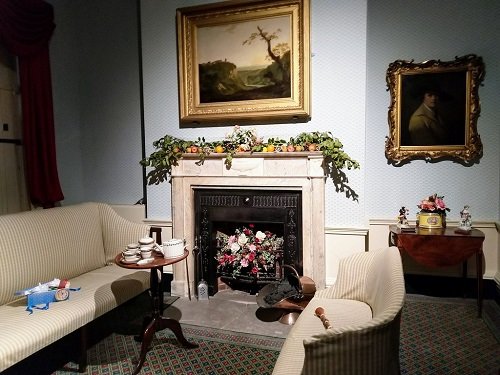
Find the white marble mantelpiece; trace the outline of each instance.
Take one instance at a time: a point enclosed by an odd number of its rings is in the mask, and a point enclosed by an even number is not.
[[[325,173],[322,165],[324,156],[319,152],[293,152],[289,153],[244,153],[235,155],[230,169],[224,164],[225,154],[212,154],[207,157],[202,165],[197,165],[199,158],[195,155],[186,154],[172,170],[172,206],[173,234],[174,238],[185,238],[191,249],[194,243],[195,224],[194,189],[208,188],[225,190],[234,189],[296,190],[302,192],[302,250],[304,275],[311,277],[315,282],[318,289],[325,287],[325,238],[324,234],[325,180]],[[171,285],[172,294],[186,296],[188,292],[185,266],[177,263],[174,267],[174,278]],[[192,292],[195,288],[193,279],[194,259],[190,253],[188,264]]]

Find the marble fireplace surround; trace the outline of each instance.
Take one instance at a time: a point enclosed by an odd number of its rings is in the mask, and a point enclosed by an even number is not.
[[[302,193],[302,244],[303,274],[312,278],[315,282],[317,288],[324,288],[326,283],[325,258],[324,208],[325,204],[325,173],[322,166],[323,158],[321,152],[294,152],[292,153],[278,153],[238,154],[233,158],[232,167],[228,170],[224,163],[224,156],[214,154],[207,157],[202,165],[197,165],[199,158],[195,155],[186,154],[172,170],[172,222],[174,238],[186,238],[189,250],[193,248],[195,229],[195,213],[194,190],[203,188],[227,190],[234,189],[294,190]],[[189,292],[185,265],[183,262],[174,265],[174,276],[171,285],[172,295],[187,296]],[[189,253],[188,262],[191,295],[195,289],[193,277],[195,267],[193,254]]]

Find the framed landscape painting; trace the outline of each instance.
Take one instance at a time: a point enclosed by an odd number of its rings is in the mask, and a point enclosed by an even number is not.
[[[304,122],[310,120],[310,49],[309,0],[284,0],[258,1],[236,0],[177,9],[177,30],[180,120],[182,127],[225,125],[232,123],[253,123]]]
[[[432,60],[420,63],[398,60],[390,64],[386,76],[388,88],[391,94],[391,103],[388,114],[389,124],[389,136],[386,141],[386,156],[390,162],[397,164],[414,159],[424,159],[428,161],[438,161],[444,159],[454,159],[466,164],[476,162],[482,155],[482,143],[477,130],[477,122],[480,112],[479,95],[478,90],[484,77],[484,65],[481,57],[470,54],[447,62]]]

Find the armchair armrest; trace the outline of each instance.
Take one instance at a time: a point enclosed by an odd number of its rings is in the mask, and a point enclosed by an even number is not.
[[[380,375],[400,374],[399,355],[399,339],[401,310],[394,318],[382,324],[375,319],[359,327],[343,327],[339,329],[332,328],[319,335],[314,336],[310,339],[304,340],[305,357],[302,375],[316,374],[347,374]]]

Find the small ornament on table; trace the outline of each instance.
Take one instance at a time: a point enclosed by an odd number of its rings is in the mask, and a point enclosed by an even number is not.
[[[398,221],[398,227],[401,228],[408,228],[410,227],[409,224],[407,217],[407,216],[409,213],[409,209],[408,209],[404,206],[399,210]]]
[[[397,228],[398,227],[402,232],[415,232],[415,226],[410,226],[408,220],[409,209],[404,206],[403,205],[399,211]]]
[[[472,228],[472,223],[471,219],[472,217],[469,211],[469,206],[465,205],[463,209],[460,212],[460,219],[459,226],[456,231],[458,233],[462,233],[467,234],[471,232]]]

